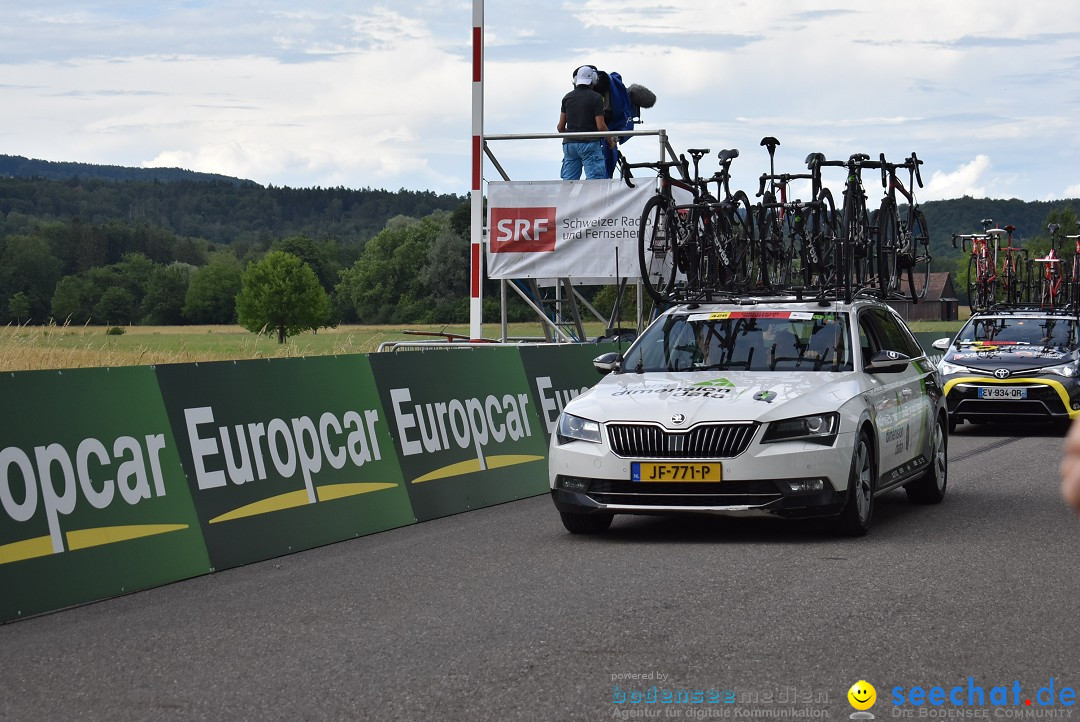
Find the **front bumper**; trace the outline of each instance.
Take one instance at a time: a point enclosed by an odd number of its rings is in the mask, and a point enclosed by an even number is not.
[[[1080,406],[1080,382],[1070,379],[1062,381],[1041,377],[1029,377],[1019,376],[1001,380],[995,378],[963,376],[946,380],[944,387],[948,412],[953,420],[990,420],[1007,417],[1013,420],[1052,421],[1066,421],[1080,416],[1080,409],[1074,408]],[[1010,388],[1021,388],[1026,390],[1026,399],[989,399],[979,398],[979,387]]]
[[[823,491],[792,492],[786,480],[759,480],[743,482],[697,483],[666,483],[654,484],[559,476],[550,494],[558,511],[580,514],[604,513],[621,514],[664,515],[684,514],[734,516],[775,516],[794,519],[833,516],[841,511],[846,492],[837,491],[825,482]],[[584,492],[565,488],[568,484],[577,489],[585,486]]]
[[[851,432],[841,432],[830,446],[801,441],[761,443],[755,437],[745,449],[732,458],[666,458],[671,461],[720,463],[722,470],[722,482],[632,482],[632,466],[634,461],[650,461],[650,457],[624,457],[613,453],[608,443],[572,442],[560,445],[554,438],[549,451],[549,483],[555,505],[560,511],[583,514],[594,513],[634,514],[707,514],[737,516],[779,516],[792,518],[834,515],[839,512],[846,497],[855,435]],[[821,491],[793,491],[790,483],[810,479],[822,480]]]

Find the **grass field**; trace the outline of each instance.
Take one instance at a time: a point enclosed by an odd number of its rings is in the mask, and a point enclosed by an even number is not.
[[[255,335],[239,326],[128,326],[121,335],[111,335],[105,326],[10,326],[0,329],[0,371],[9,371],[160,364],[169,363],[372,353],[385,341],[439,341],[439,336],[418,336],[404,331],[469,335],[468,324],[457,325],[377,326],[344,326],[305,333],[292,337],[284,344],[278,344],[275,338]],[[509,329],[510,336],[538,337],[543,335],[538,323],[512,325]],[[486,338],[496,337],[501,332],[497,324],[487,324],[483,330]],[[603,330],[598,326],[587,329],[592,336],[599,335]]]
[[[122,335],[111,335],[105,326],[10,326],[0,329],[0,371],[10,371],[165,364],[169,363],[374,353],[381,343],[392,341],[438,340],[437,336],[418,336],[405,331],[468,335],[468,324],[457,325],[399,326],[345,326],[300,334],[279,345],[274,338],[252,334],[239,326],[129,326]],[[913,331],[941,331],[943,336],[958,329],[960,324],[955,322],[912,322]],[[540,323],[511,324],[508,332],[511,337],[541,337]],[[497,324],[485,324],[484,337],[497,337],[501,331]],[[586,324],[588,337],[594,338],[604,332],[600,324]]]

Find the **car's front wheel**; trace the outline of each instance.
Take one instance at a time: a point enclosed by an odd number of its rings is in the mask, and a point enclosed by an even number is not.
[[[853,451],[847,496],[843,509],[835,521],[835,531],[845,536],[863,536],[868,532],[872,518],[876,483],[873,453],[869,438],[865,431],[860,431]]]
[[[577,534],[595,534],[605,532],[610,526],[614,516],[610,514],[582,514],[566,512],[559,512],[562,522],[567,531]]]
[[[928,504],[940,503],[944,498],[947,485],[947,435],[945,431],[945,423],[939,417],[933,425],[932,430],[930,454],[930,467],[921,477],[905,486],[905,490],[910,501],[917,503]]]

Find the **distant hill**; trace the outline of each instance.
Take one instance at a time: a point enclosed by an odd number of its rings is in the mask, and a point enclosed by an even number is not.
[[[214,243],[260,242],[297,235],[334,239],[342,243],[363,243],[380,231],[393,216],[424,217],[436,211],[458,209],[466,197],[422,191],[370,189],[265,187],[253,182],[225,176],[174,169],[144,169],[28,160],[13,156],[0,156],[0,221],[7,217],[7,232],[24,232],[28,219],[69,222],[74,219],[89,225],[117,224],[153,227],[184,237],[201,238]],[[6,225],[0,222],[0,239]]]
[[[372,189],[263,187],[253,181],[175,168],[139,168],[29,159],[21,156],[0,155],[0,215],[14,211],[24,216],[69,221],[74,217],[91,224],[117,222],[155,226],[183,236],[203,238],[219,243],[300,235],[335,238],[343,242],[362,242],[379,231],[395,215],[422,217],[436,210],[455,210],[467,197],[418,191]],[[998,226],[1014,225],[1020,242],[1046,236],[1046,219],[1051,212],[1067,208],[1080,209],[1080,200],[1032,201],[966,197],[922,203],[931,230],[932,254],[938,259],[957,258],[962,252],[950,246],[953,233],[972,233],[982,230],[981,219],[992,218]],[[870,192],[867,205],[876,208],[879,198]]]
[[[224,182],[236,185],[258,185],[253,181],[217,174],[197,172],[178,168],[139,168],[71,162],[56,162],[9,155],[0,155],[0,177],[25,178],[36,178],[50,180],[66,180],[74,178],[87,179],[100,179],[114,181],[147,181],[170,182],[182,181],[205,182]]]

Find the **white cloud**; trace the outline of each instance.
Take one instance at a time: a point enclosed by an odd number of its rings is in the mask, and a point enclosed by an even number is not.
[[[987,197],[985,177],[991,169],[992,165],[989,157],[985,155],[979,155],[972,160],[960,166],[951,172],[934,171],[920,194],[921,200],[935,200],[968,196],[975,198]]]
[[[1080,167],[1080,119],[1069,103],[1080,94],[1080,32],[1080,5],[1037,0],[917,0],[896,5],[854,0],[783,0],[703,5],[697,0],[580,0],[575,4],[538,0],[530,3],[487,3],[485,11],[485,133],[552,133],[572,68],[589,61],[656,92],[657,106],[645,112],[645,129],[666,129],[674,147],[740,148],[742,155],[733,170],[750,190],[768,162],[757,141],[767,134],[781,138],[778,165],[797,173],[809,151],[841,159],[857,151],[900,159],[917,150],[927,176],[939,178],[928,194],[980,193],[1003,197],[1039,198],[1077,192],[1073,168]],[[347,14],[336,1],[312,0],[301,7],[275,0],[253,5],[229,0],[193,5],[117,3],[90,6],[70,0],[39,0],[32,9],[12,12],[0,28],[0,76],[19,80],[0,84],[0,105],[20,110],[0,119],[2,152],[59,160],[135,165],[172,160],[206,171],[248,177],[262,184],[402,187],[465,193],[469,188],[471,117],[471,1],[416,0],[354,5]],[[560,156],[556,141],[498,146],[514,178],[550,178]],[[625,147],[635,157],[654,157],[652,139],[636,139]],[[972,177],[978,170],[981,156],[995,161]],[[498,177],[488,163],[484,175]]]

